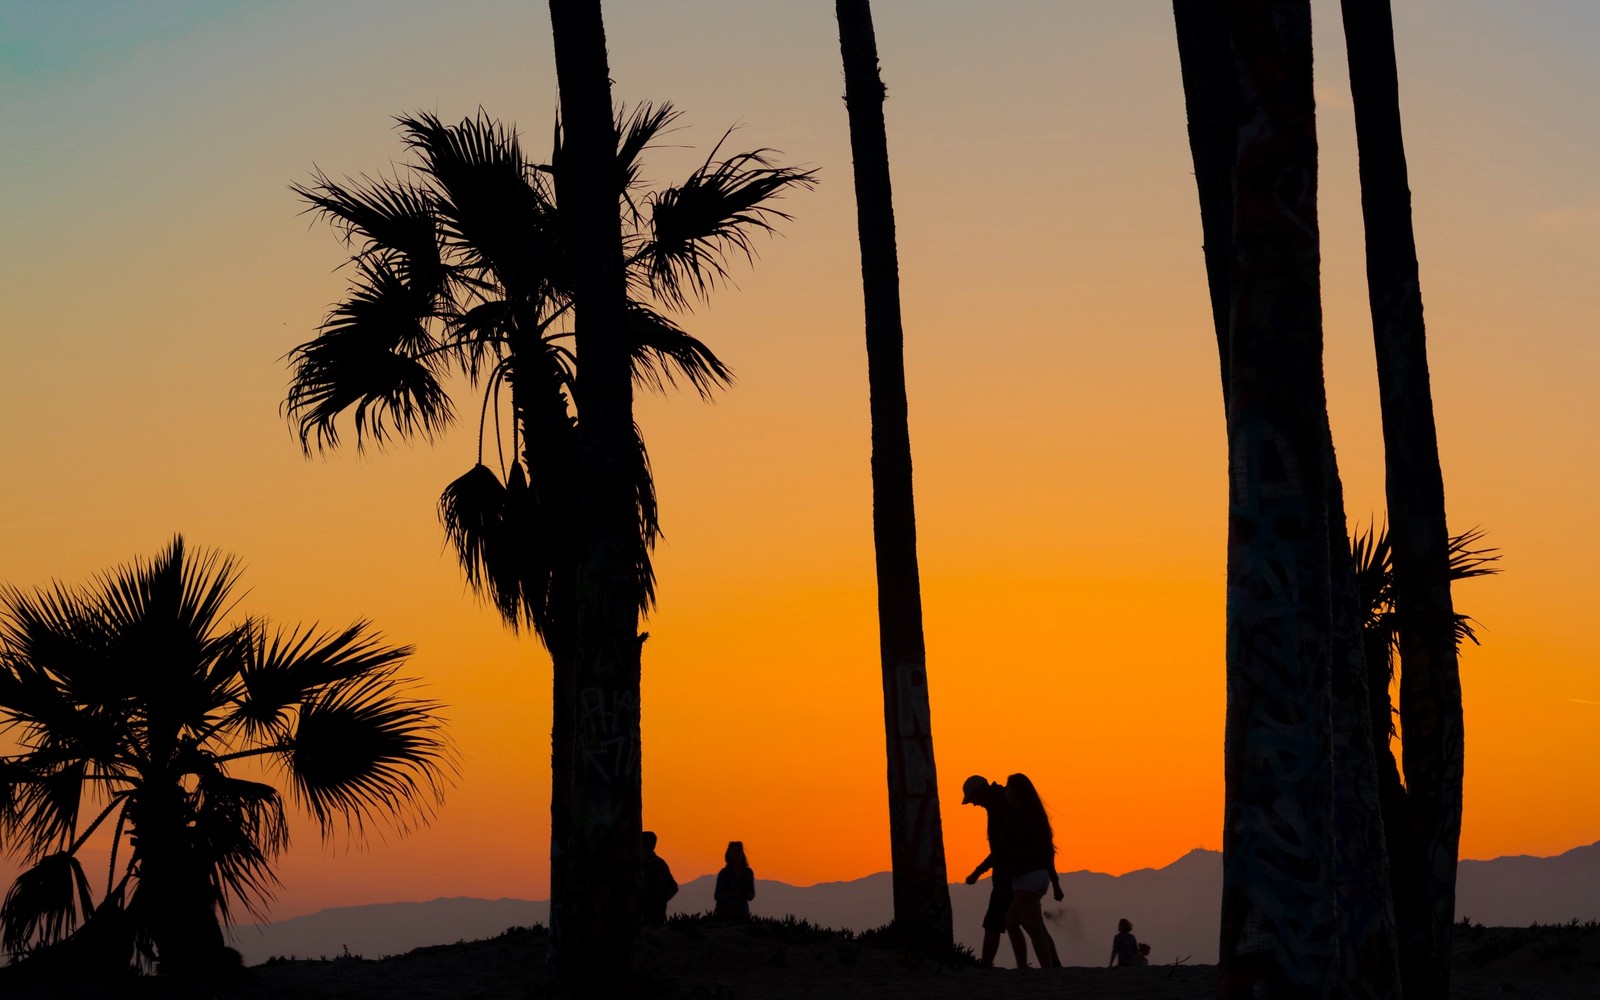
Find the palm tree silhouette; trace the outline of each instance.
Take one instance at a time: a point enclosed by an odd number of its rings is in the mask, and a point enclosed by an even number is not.
[[[1405,610],[1398,597],[1397,577],[1389,531],[1370,528],[1353,535],[1350,542],[1362,617],[1362,632],[1367,670],[1371,728],[1388,855],[1398,861],[1390,867],[1399,936],[1402,984],[1423,995],[1444,995],[1432,989],[1442,972],[1432,960],[1436,938],[1429,932],[1433,886],[1422,866],[1402,860],[1416,857],[1418,849],[1409,819],[1415,806],[1410,782],[1403,782],[1391,745],[1397,737],[1403,750],[1408,734],[1404,710],[1397,713],[1390,694],[1398,671],[1403,676]],[[1479,546],[1484,532],[1475,528],[1453,536],[1448,543],[1447,573],[1451,582],[1498,573],[1496,549]],[[1472,618],[1452,611],[1452,653],[1457,655],[1464,641],[1478,642]]]
[[[579,572],[583,566],[582,519],[593,508],[580,491],[587,446],[581,433],[604,409],[584,387],[570,323],[580,306],[585,281],[557,195],[589,172],[572,167],[560,127],[549,165],[525,158],[516,132],[480,114],[451,126],[428,114],[398,118],[400,132],[417,160],[403,177],[334,181],[321,173],[293,190],[338,228],[352,250],[353,288],[331,312],[317,337],[290,352],[293,375],[285,405],[306,449],[338,446],[338,417],[350,411],[358,445],[395,436],[431,438],[455,417],[445,378],[456,371],[481,395],[471,406],[479,422],[477,463],[443,491],[440,515],[470,585],[493,604],[512,628],[530,626],[548,649],[553,663],[552,932],[566,911],[565,859],[576,728]],[[791,188],[814,185],[814,172],[774,166],[765,148],[721,156],[724,139],[681,184],[645,192],[640,181],[640,157],[679,117],[670,104],[640,105],[610,122],[606,146],[614,151],[614,169],[599,172],[620,226],[626,292],[619,339],[624,378],[661,392],[684,381],[704,398],[732,381],[726,365],[667,315],[709,295],[726,276],[733,257],[753,257],[753,237],[789,217],[770,203]],[[634,621],[654,600],[649,552],[659,528],[648,458],[629,409],[620,427],[626,441],[616,468],[628,499],[628,601]],[[501,390],[509,390],[510,427],[500,427]],[[484,464],[485,442],[491,438],[499,470]],[[583,369],[593,375],[595,355],[589,351]]]
[[[1339,989],[1341,918],[1335,899],[1351,860],[1334,836],[1336,808],[1369,791],[1376,811],[1375,780],[1360,788],[1334,772],[1335,742],[1327,724],[1347,702],[1357,722],[1365,722],[1364,698],[1353,697],[1362,670],[1335,671],[1360,652],[1349,561],[1334,567],[1330,539],[1344,549],[1343,506],[1328,424],[1321,370],[1322,340],[1316,210],[1317,159],[1311,70],[1310,7],[1302,0],[1268,6],[1175,0],[1174,6],[1229,436],[1228,649],[1221,969],[1223,996],[1242,996],[1261,991],[1320,993]]]
[[[412,649],[382,644],[364,621],[340,631],[273,627],[260,618],[224,625],[240,573],[235,559],[214,553],[189,554],[180,536],[152,560],[119,567],[82,589],[0,590],[0,727],[11,732],[19,749],[0,759],[0,841],[27,863],[0,907],[0,937],[10,954],[37,952],[92,924],[101,942],[124,966],[136,951],[166,974],[204,972],[226,962],[222,931],[237,905],[257,916],[277,885],[272,864],[290,842],[282,794],[275,785],[230,773],[241,768],[276,767],[295,802],[316,819],[324,836],[354,835],[381,818],[403,830],[432,816],[454,764],[435,703],[406,696],[394,672]],[[80,855],[92,836],[110,830],[107,882],[97,905]]]
[[[895,230],[881,79],[870,5],[866,0],[836,0],[854,172],[861,254],[871,422],[873,517],[885,726],[895,929],[906,943],[935,954],[950,948],[952,921],[933,744],[922,616]]]
[[[1404,837],[1390,837],[1396,870],[1415,883],[1396,893],[1396,916],[1402,938],[1401,966],[1406,992],[1415,995],[1448,995],[1464,771],[1464,719],[1455,627],[1460,621],[1452,606],[1453,538],[1448,533],[1442,475],[1432,403],[1422,299],[1401,121],[1394,33],[1389,0],[1344,0],[1341,4],[1357,139],[1369,293],[1377,361],[1385,457],[1387,511],[1391,525],[1394,603],[1398,611],[1400,710],[1409,738],[1403,745],[1406,811],[1383,816]]]

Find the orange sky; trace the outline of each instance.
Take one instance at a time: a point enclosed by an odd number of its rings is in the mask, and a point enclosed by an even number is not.
[[[317,165],[335,175],[383,170],[402,156],[389,116],[420,109],[512,119],[542,153],[556,102],[546,11],[541,3],[416,3],[324,8],[307,2],[141,5],[140,14],[38,7],[1,14],[0,143],[0,580],[23,586],[72,581],[157,549],[175,531],[246,560],[246,611],[335,625],[363,616],[420,651],[409,667],[449,709],[463,776],[432,828],[358,852],[322,848],[306,825],[283,864],[277,918],[338,904],[454,895],[542,897],[547,888],[549,664],[535,642],[511,637],[466,592],[433,513],[438,491],[474,460],[471,429],[426,446],[304,460],[281,416],[286,351],[309,337],[344,285],[332,232],[302,216],[287,186]],[[981,813],[959,805],[963,777],[1028,771],[1052,808],[1064,868],[1122,872],[1220,845],[1224,506],[1222,410],[1168,3],[878,1],[899,232],[930,680],[950,874],[960,878],[983,853]],[[606,5],[616,97],[676,101],[689,127],[649,160],[649,177],[678,178],[735,121],[737,147],[771,146],[821,172],[821,188],[784,204],[796,220],[687,325],[735,367],[740,383],[712,406],[687,397],[640,399],[666,528],[643,689],[645,818],[682,881],[715,869],[727,839],[744,840],[758,875],[799,883],[852,878],[888,867],[871,547],[866,387],[848,148],[831,5],[611,2]],[[1482,525],[1503,552],[1503,575],[1460,585],[1456,604],[1484,625],[1463,663],[1468,729],[1464,855],[1549,854],[1600,838],[1600,642],[1591,626],[1600,502],[1597,137],[1577,124],[1600,119],[1599,11],[1585,2],[1426,1],[1399,5],[1402,84],[1441,446],[1452,526]],[[1349,105],[1334,2],[1316,2],[1329,394],[1352,521],[1382,515],[1382,476]]]

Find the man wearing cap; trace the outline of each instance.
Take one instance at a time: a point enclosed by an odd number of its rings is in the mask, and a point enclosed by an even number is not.
[[[1027,950],[1021,927],[1006,927],[1006,915],[1012,901],[1011,872],[1003,870],[996,860],[995,847],[1001,842],[1005,822],[1006,798],[1004,785],[992,783],[980,775],[973,775],[964,782],[962,804],[980,805],[987,811],[987,836],[990,852],[965,880],[968,885],[974,885],[986,871],[991,872],[991,895],[982,923],[984,930],[981,961],[983,967],[992,967],[998,950],[1001,931],[1007,931],[1019,969],[1027,967]]]

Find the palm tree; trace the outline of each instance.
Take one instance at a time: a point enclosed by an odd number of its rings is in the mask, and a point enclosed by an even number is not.
[[[836,0],[853,159],[864,295],[872,444],[873,514],[884,703],[895,927],[905,942],[933,953],[948,949],[953,936],[932,734],[921,607],[895,231],[883,104],[884,99],[869,0]]]
[[[1408,784],[1403,782],[1390,744],[1398,738],[1403,748],[1407,734],[1404,712],[1397,712],[1390,695],[1397,674],[1403,674],[1403,616],[1399,609],[1390,531],[1369,528],[1350,539],[1362,617],[1362,630],[1369,681],[1371,729],[1389,857],[1401,859],[1415,856],[1409,819],[1413,804]],[[1391,868],[1404,988],[1425,995],[1434,995],[1429,986],[1437,970],[1429,963],[1430,884],[1426,873],[1415,864],[1395,864]],[[1498,554],[1492,547],[1479,547],[1484,532],[1475,528],[1451,537],[1448,550],[1448,571],[1451,582],[1497,573]],[[1464,640],[1479,643],[1470,617],[1454,613],[1453,642],[1457,655]]]
[[[545,644],[553,662],[552,927],[556,934],[565,922],[565,848],[577,716],[579,524],[581,459],[590,452],[584,443],[578,353],[568,330],[582,283],[558,194],[576,169],[559,130],[550,165],[528,162],[515,132],[482,115],[448,126],[427,114],[398,119],[416,162],[404,177],[337,182],[321,174],[295,190],[340,230],[353,250],[354,288],[333,310],[318,337],[290,352],[294,375],[286,404],[306,448],[337,446],[339,417],[352,411],[357,445],[396,436],[432,438],[456,413],[445,380],[455,370],[483,395],[469,404],[478,419],[478,461],[440,497],[440,514],[470,584],[496,606],[510,627],[530,626]],[[622,227],[628,294],[624,316],[625,354],[636,382],[662,392],[682,379],[704,396],[732,381],[725,364],[666,315],[710,294],[735,255],[753,255],[752,237],[788,217],[769,203],[789,188],[813,184],[813,173],[773,166],[766,149],[721,156],[722,142],[682,183],[652,193],[641,190],[640,154],[679,117],[670,105],[643,104],[613,123],[607,142],[615,151],[607,171]],[[631,421],[625,463],[631,528],[643,549],[628,571],[635,619],[654,597],[648,552],[657,532],[655,499],[643,446]],[[490,440],[499,470],[485,465],[485,442]],[[501,429],[502,389],[512,417]]]
[[[1336,492],[1321,367],[1322,343],[1316,203],[1317,156],[1312,89],[1309,3],[1176,4],[1187,81],[1208,80],[1209,87],[1189,91],[1190,100],[1210,101],[1208,114],[1191,122],[1201,198],[1212,210],[1205,226],[1208,257],[1222,236],[1218,217],[1228,218],[1225,286],[1218,266],[1208,266],[1213,290],[1228,289],[1228,309],[1213,301],[1214,320],[1227,315],[1226,332],[1218,325],[1229,442],[1229,521],[1224,846],[1221,959],[1223,996],[1246,996],[1261,991],[1327,996],[1336,990],[1339,973],[1333,766],[1329,726],[1336,638],[1330,556],[1330,496]],[[1221,149],[1232,152],[1226,167],[1233,195],[1224,205],[1213,201]],[[1213,136],[1206,123],[1232,133]]]
[[[1403,742],[1406,812],[1385,814],[1385,821],[1402,828],[1396,863],[1422,880],[1398,899],[1404,982],[1411,995],[1448,995],[1464,769],[1464,722],[1449,568],[1452,541],[1448,532],[1427,357],[1426,337],[1399,103],[1394,33],[1389,0],[1343,0],[1342,7],[1357,137],[1369,292],[1376,350],[1385,452],[1387,508],[1390,517],[1400,658],[1400,710],[1407,739]]]
[[[575,578],[576,688],[595,708],[582,714],[576,727],[567,849],[571,893],[566,927],[557,927],[551,937],[550,974],[558,982],[572,982],[580,972],[602,980],[630,977],[641,909],[638,888],[642,859],[639,691],[641,672],[640,606],[646,598],[637,568],[646,564],[649,543],[638,530],[647,509],[632,472],[644,462],[632,429],[632,385],[624,324],[628,294],[618,210],[619,192],[606,180],[615,169],[609,69],[600,0],[549,0],[561,112],[566,136],[558,193],[567,208],[564,231],[571,250],[575,276],[574,344],[583,366],[576,392],[584,420],[579,432],[582,449],[576,480],[581,513],[573,525],[579,557]]]
[[[412,649],[384,645],[363,621],[341,631],[272,627],[258,618],[225,625],[240,572],[234,559],[211,553],[189,554],[180,536],[152,560],[120,567],[84,589],[0,590],[0,727],[11,732],[18,750],[0,758],[0,840],[27,863],[0,907],[0,937],[11,954],[40,952],[88,923],[124,929],[113,953],[126,965],[135,948],[165,974],[203,972],[225,961],[222,927],[238,907],[259,916],[276,883],[272,864],[290,842],[282,793],[274,785],[232,772],[276,766],[296,803],[316,819],[325,838],[342,831],[357,836],[376,818],[404,827],[432,816],[453,765],[436,703],[404,696],[395,671]],[[79,855],[92,836],[108,831],[112,857],[98,905]]]

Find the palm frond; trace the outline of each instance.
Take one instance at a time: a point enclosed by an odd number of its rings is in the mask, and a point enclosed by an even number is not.
[[[639,302],[630,301],[625,318],[627,334],[632,354],[632,369],[636,384],[661,393],[677,385],[676,377],[684,377],[703,399],[710,399],[715,390],[728,388],[733,382],[732,372],[706,345],[683,330],[668,318]]]
[[[524,620],[520,569],[514,543],[508,487],[486,466],[479,463],[447,486],[439,498],[439,517],[471,588],[494,605],[508,624],[515,628]],[[513,463],[512,477],[526,490],[525,478],[519,463]]]
[[[639,529],[641,544],[638,550],[638,558],[634,568],[640,597],[639,610],[641,615],[646,615],[655,604],[655,575],[650,554],[660,534],[659,515],[650,461],[640,429],[636,423],[633,428],[636,443],[634,473]]]
[[[1402,620],[1395,607],[1392,549],[1388,531],[1370,526],[1352,536],[1351,547],[1359,596],[1366,613],[1363,629],[1370,634],[1382,634],[1392,666]],[[1499,551],[1493,547],[1477,547],[1486,534],[1482,528],[1475,527],[1448,538],[1448,576],[1451,582],[1499,573]],[[1479,644],[1475,628],[1478,623],[1468,615],[1456,614],[1453,627],[1457,649],[1467,640]]]
[[[1495,565],[1501,557],[1497,547],[1474,547],[1486,536],[1486,530],[1475,526],[1449,539],[1448,554],[1451,580],[1459,580],[1497,574],[1502,571]]]
[[[619,108],[617,125],[618,135],[617,163],[620,173],[618,193],[632,205],[629,192],[640,184],[640,156],[681,116],[671,103],[663,100],[658,106],[645,101],[635,105],[631,113]]]
[[[288,749],[288,767],[296,797],[316,819],[327,837],[342,817],[346,832],[360,835],[369,821],[383,816],[404,830],[411,821],[427,822],[441,799],[454,767],[452,746],[443,732],[437,703],[396,695],[397,681],[387,674],[362,677],[322,690],[302,704]]]
[[[83,803],[88,763],[86,759],[79,758],[36,769],[31,780],[15,786],[18,836],[16,847],[30,858],[43,857],[53,849],[66,849],[77,835],[80,810]]]
[[[506,356],[515,322],[515,315],[511,303],[499,297],[478,303],[465,311],[447,316],[443,341],[456,349],[453,354],[461,370],[475,386],[478,382],[484,365],[492,360],[497,364]]]
[[[1392,603],[1392,553],[1386,528],[1381,530],[1370,523],[1365,530],[1358,530],[1351,538],[1351,552],[1359,605],[1363,614],[1363,628],[1371,628],[1378,624],[1384,609]]]
[[[212,767],[200,773],[196,787],[192,850],[210,870],[215,904],[224,923],[231,922],[230,901],[239,901],[253,917],[264,917],[262,905],[271,899],[278,882],[270,864],[288,845],[289,831],[281,797],[276,789],[266,784],[231,777]]]
[[[348,298],[335,307],[316,339],[295,348],[289,355],[292,372],[285,407],[291,421],[297,422],[302,448],[310,453],[313,439],[320,450],[338,446],[337,417],[353,407],[358,450],[369,436],[381,446],[393,434],[408,436],[419,434],[430,440],[453,420],[453,407],[438,378],[438,345],[426,327],[435,306],[417,299],[385,264],[361,266],[363,279]]]
[[[515,131],[480,113],[449,127],[436,116],[427,112],[397,118],[404,140],[422,160],[416,169],[438,186],[436,209],[451,250],[467,267],[491,272],[512,298],[539,297],[540,290],[558,279],[562,267],[553,201],[540,174],[526,164]]]
[[[0,844],[10,845],[10,838],[6,835],[16,814],[19,786],[32,781],[33,771],[20,760],[12,757],[0,757]]]
[[[382,674],[401,663],[415,651],[411,646],[387,646],[368,621],[359,621],[340,631],[320,631],[316,625],[274,629],[269,636],[265,625],[256,627],[245,665],[240,673],[240,685],[233,716],[250,737],[277,739],[284,734],[290,709],[320,689],[366,675]]]
[[[342,185],[333,181],[320,171],[314,171],[312,185],[291,184],[291,189],[310,205],[307,210],[328,218],[341,233],[347,244],[358,244],[356,259],[377,257],[393,268],[410,291],[429,300],[443,293],[451,272],[442,256],[433,196],[425,187],[382,178],[347,179]]]
[[[182,725],[199,726],[216,703],[217,689],[226,685],[238,668],[241,638],[236,627],[223,626],[222,619],[233,608],[240,569],[237,559],[212,550],[188,551],[181,536],[177,536],[149,562],[138,560],[100,576],[91,602],[108,635],[107,656],[112,669],[126,680],[129,696],[142,703],[157,705]]]
[[[56,754],[69,747],[105,759],[108,739],[117,727],[91,706],[105,703],[89,699],[102,694],[110,704],[118,704],[127,693],[128,680],[108,669],[103,623],[89,615],[81,597],[58,586],[50,591],[37,591],[32,595],[10,588],[0,591],[0,704],[0,729],[21,727],[20,740],[36,749],[48,747]]]
[[[740,254],[749,260],[754,258],[753,236],[761,232],[774,232],[776,220],[787,220],[789,216],[768,204],[792,188],[810,188],[816,185],[816,171],[774,166],[767,157],[771,150],[759,149],[716,161],[721,141],[705,162],[680,185],[659,191],[650,199],[651,237],[641,256],[649,285],[662,300],[675,308],[687,308],[691,298],[704,299],[709,291],[726,278],[729,258]]]
[[[39,859],[35,865],[19,874],[0,907],[0,948],[14,955],[57,942],[67,937],[93,909],[88,881],[78,860],[65,852],[51,854]]]

